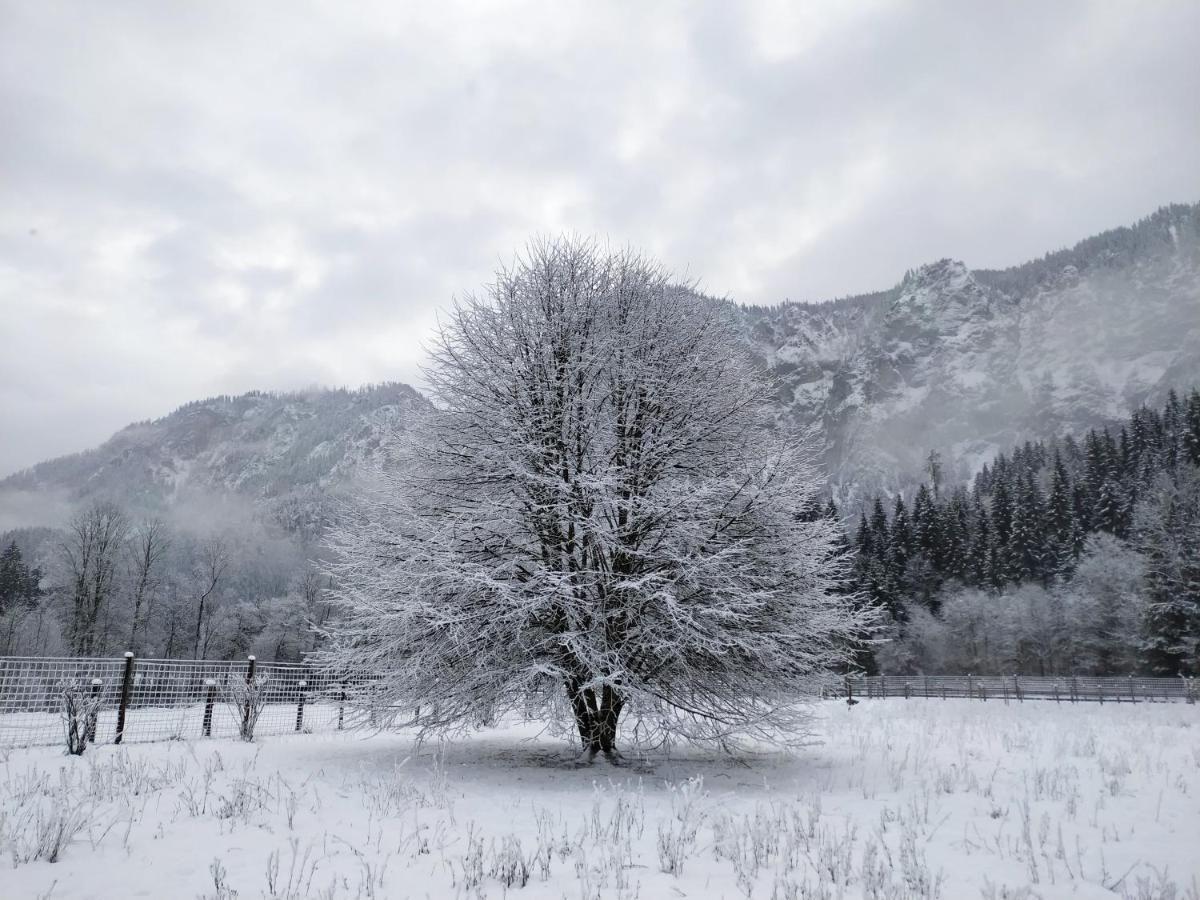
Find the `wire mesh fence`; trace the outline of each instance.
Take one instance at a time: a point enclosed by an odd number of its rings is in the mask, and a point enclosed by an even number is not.
[[[345,680],[328,671],[300,663],[258,662],[252,657],[242,661],[207,661],[136,659],[128,653],[124,658],[64,658],[0,657],[0,746],[13,747],[56,744],[64,742],[64,698],[70,694],[90,698],[95,712],[84,725],[91,743],[139,742],[242,736],[252,711],[254,736],[338,731],[370,717],[370,711],[351,707]],[[819,694],[826,698],[906,698],[1119,703],[1183,701],[1194,703],[1200,700],[1200,683],[1194,678],[1059,676],[883,675],[879,676],[831,676],[820,680]]]
[[[52,658],[0,657],[0,746],[25,746],[62,743],[64,732],[63,697],[70,689],[98,699],[94,721],[88,723],[92,743],[114,743],[214,737],[239,737],[246,719],[247,693],[243,686],[252,684],[256,718],[254,735],[264,735],[338,730],[350,724],[354,711],[347,709],[346,688],[327,672],[302,664],[257,662],[254,658],[225,662],[142,659],[122,658]]]
[[[878,676],[853,676],[830,682],[828,690],[837,695],[855,699],[894,698],[957,698],[1006,701],[1045,700],[1060,702],[1132,703],[1181,701],[1196,703],[1200,698],[1200,682],[1195,678],[1179,677],[1098,676],[940,675],[882,675]]]

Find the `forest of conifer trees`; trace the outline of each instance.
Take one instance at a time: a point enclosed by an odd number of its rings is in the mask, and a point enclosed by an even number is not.
[[[1161,409],[1140,408],[1118,429],[1091,430],[1080,440],[1027,443],[985,465],[969,486],[943,486],[937,453],[930,453],[929,478],[908,501],[902,496],[865,503],[854,533],[854,588],[888,613],[890,641],[863,660],[865,668],[892,671],[945,671],[1120,674],[1136,671],[1159,675],[1200,673],[1200,391],[1194,390],[1183,400],[1172,390]]]

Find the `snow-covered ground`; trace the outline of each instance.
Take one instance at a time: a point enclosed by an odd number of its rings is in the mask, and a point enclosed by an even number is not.
[[[5,898],[180,897],[550,897],[716,897],[1171,898],[1200,898],[1200,706],[1177,704],[1079,705],[894,699],[818,705],[817,744],[793,755],[767,754],[737,760],[695,751],[578,768],[566,746],[530,725],[486,732],[444,747],[415,747],[409,734],[270,737],[253,746],[223,739],[93,748],[82,758],[67,758],[55,747],[0,751],[0,896]]]

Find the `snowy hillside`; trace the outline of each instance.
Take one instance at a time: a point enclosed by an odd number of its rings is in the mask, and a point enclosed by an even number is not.
[[[953,479],[968,477],[999,450],[1016,442],[1086,429],[1118,419],[1143,402],[1160,403],[1169,388],[1185,389],[1200,382],[1200,206],[1172,206],[1129,228],[1117,229],[1031,263],[1003,271],[972,271],[961,261],[943,260],[912,270],[894,290],[835,303],[747,309],[747,329],[755,349],[781,378],[781,416],[798,423],[821,420],[827,435],[830,474],[842,495],[901,487],[919,475],[929,450],[939,450]]]
[[[421,394],[405,384],[385,384],[354,390],[320,390],[283,394],[253,392],[237,397],[224,396],[187,404],[161,419],[130,425],[93,450],[45,462],[0,481],[0,505],[17,505],[30,496],[52,497],[69,504],[95,496],[113,499],[132,508],[152,512],[207,494],[232,494],[267,506],[273,518],[290,530],[306,531],[319,525],[325,493],[340,484],[363,463],[377,458],[389,435],[406,427],[429,403]]]

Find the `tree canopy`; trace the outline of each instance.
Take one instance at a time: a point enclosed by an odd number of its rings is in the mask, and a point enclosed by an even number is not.
[[[434,732],[460,727],[517,709],[573,724],[589,753],[614,751],[618,721],[632,721],[639,741],[679,736],[726,741],[746,733],[777,740],[794,730],[802,716],[798,702],[817,675],[852,658],[855,640],[869,618],[844,591],[840,528],[826,516],[807,515],[822,485],[804,441],[777,428],[768,410],[772,387],[738,343],[727,309],[677,285],[659,265],[631,252],[609,253],[586,241],[538,242],[481,297],[458,303],[437,336],[428,377],[438,403],[408,445],[334,532],[336,597],[344,612],[328,662],[369,675],[374,695]]]

